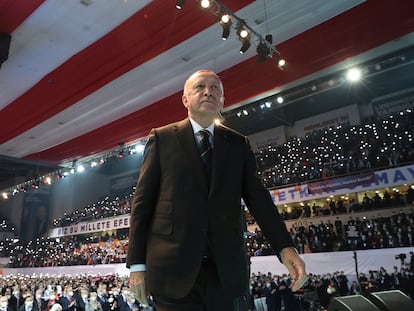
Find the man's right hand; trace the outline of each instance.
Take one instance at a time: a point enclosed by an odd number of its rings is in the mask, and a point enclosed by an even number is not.
[[[146,289],[145,282],[146,272],[144,271],[138,271],[134,272],[130,272],[130,287],[132,292],[140,304],[145,305],[143,306],[148,306],[148,302]]]

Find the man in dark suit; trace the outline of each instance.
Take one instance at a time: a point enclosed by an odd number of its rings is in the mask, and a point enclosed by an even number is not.
[[[66,285],[64,288],[64,290],[63,295],[59,298],[58,303],[62,306],[62,310],[65,311],[75,311],[76,309],[76,298],[75,300],[73,289],[71,285]]]
[[[47,304],[45,300],[43,298],[43,289],[40,288],[35,291],[35,295],[34,299],[33,308],[34,311],[45,311]]]
[[[218,76],[212,71],[202,70],[193,74],[185,83],[182,101],[188,112],[187,119],[151,131],[145,150],[132,208],[127,263],[130,268],[130,286],[140,303],[147,304],[147,293],[153,296],[157,311],[188,310],[206,310],[210,311],[231,310],[244,299],[236,299],[247,293],[248,279],[248,265],[244,245],[240,206],[242,198],[274,249],[288,269],[293,280],[292,290],[297,291],[306,280],[305,265],[295,250],[290,236],[269,194],[257,176],[255,157],[245,136],[214,122],[222,110],[224,101],[223,86]]]
[[[10,297],[8,302],[9,306],[9,309],[13,311],[17,311],[21,308],[20,307],[24,305],[24,300],[21,294],[21,292],[19,286],[18,287],[17,285],[13,287],[13,291],[11,296]]]

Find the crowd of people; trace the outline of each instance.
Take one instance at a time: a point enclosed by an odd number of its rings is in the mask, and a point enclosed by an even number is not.
[[[102,200],[90,205],[84,207],[84,208],[75,210],[70,213],[65,213],[62,218],[54,219],[52,223],[53,227],[62,227],[71,225],[76,224],[80,222],[84,222],[122,215],[129,214],[131,210],[131,200],[134,193],[130,193],[130,194],[122,198],[117,197],[115,198],[106,197]]]
[[[128,277],[122,277],[115,275],[108,275],[104,276],[96,275],[60,275],[56,276],[42,275],[24,276],[19,275],[0,278],[0,309],[10,311],[124,311],[153,310],[151,306],[141,306],[136,300],[130,290],[128,283]]]
[[[376,117],[358,126],[345,125],[318,130],[308,134],[304,138],[298,137],[292,137],[281,145],[270,145],[256,152],[259,172],[266,187],[270,188],[303,183],[338,176],[348,175],[353,173],[375,169],[394,167],[412,162],[414,158],[414,142],[413,138],[414,128],[414,113],[410,110],[381,119]]]
[[[7,222],[4,218],[2,221],[1,219],[0,226],[0,232],[12,232],[16,229],[14,227],[7,223]]]
[[[310,220],[301,222],[292,226],[290,230],[291,235],[296,247],[300,253],[314,253],[323,252],[389,248],[404,247],[414,247],[414,215],[413,211],[407,212],[401,211],[389,217],[365,218],[367,217],[359,218],[350,216],[347,222],[342,222],[338,217],[334,222],[321,220],[319,224],[315,224]],[[249,256],[260,256],[273,254],[272,249],[260,230],[246,234],[246,244]]]
[[[0,242],[0,257],[9,257],[9,262],[8,266],[11,268],[36,267],[70,266],[77,265],[90,265],[105,264],[124,263],[127,252],[128,238],[127,240],[128,229],[124,229],[118,231],[116,237],[114,234],[110,236],[108,234],[92,236],[70,236],[58,239],[54,238],[40,238],[33,241],[26,242],[18,239],[10,239]]]
[[[290,289],[290,279],[289,275],[273,275],[270,273],[264,273],[252,274],[250,280],[250,289],[253,299],[256,300],[256,304],[266,304],[267,311],[279,311],[283,305],[285,311],[318,310],[326,310],[332,298],[350,295],[363,294],[367,294],[371,292],[393,290],[400,290],[412,299],[414,299],[414,255],[412,251],[407,257],[409,260],[400,267],[394,266],[393,271],[387,271],[382,267],[376,270],[372,270],[363,273],[359,273],[359,277],[351,281],[349,277],[343,271],[319,275],[310,273],[308,281],[300,292],[294,293]]]
[[[350,215],[347,221],[343,222],[337,217],[333,223],[329,220],[322,220],[318,223],[313,223],[312,218],[304,219],[291,227],[290,232],[296,247],[300,253],[312,253],[338,251],[370,249],[405,247],[414,247],[414,212],[402,210],[388,217],[360,218]],[[18,239],[10,239],[0,242],[0,257],[10,257],[9,267],[13,268],[107,264],[118,263],[124,263],[128,247],[128,229],[119,229],[117,233],[91,236],[77,235],[60,238],[41,238],[34,241],[25,242]],[[253,232],[245,232],[245,239],[247,256],[257,256],[272,255],[273,251],[260,229]],[[347,234],[352,231],[352,236]]]
[[[325,200],[324,205],[319,205],[315,203],[311,206],[308,202],[304,202],[301,206],[299,202],[298,205],[291,207],[289,211],[284,206],[280,212],[282,217],[286,220],[297,219],[301,217],[316,217],[358,212],[363,212],[387,208],[402,207],[406,205],[412,205],[414,201],[414,185],[409,185],[403,194],[398,189],[394,189],[391,193],[387,190],[382,193],[378,191],[371,197],[365,193],[361,201],[350,198],[345,202],[342,197],[338,197],[336,201],[334,198],[329,198]],[[247,216],[250,222],[254,222],[254,220]]]
[[[36,275],[28,276],[20,275],[0,277],[0,309],[7,305],[7,311],[126,311],[155,310],[151,305],[144,307],[137,302],[132,294],[128,285],[129,281],[128,276],[111,275],[61,275]],[[289,274],[275,275],[271,273],[252,273],[250,277],[250,286],[249,290],[253,305],[266,304],[268,311],[284,310],[289,311],[318,310],[327,309],[329,303],[333,297],[343,296],[395,289],[399,289],[414,300],[414,253],[405,254],[407,259],[399,269],[396,265],[392,271],[387,271],[382,267],[375,270],[365,271],[359,274],[359,278],[349,276],[338,271],[321,275],[309,273],[309,279],[301,291],[293,293],[290,289],[291,280]]]

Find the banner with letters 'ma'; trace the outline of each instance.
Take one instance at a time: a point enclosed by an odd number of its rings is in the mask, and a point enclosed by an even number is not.
[[[293,203],[323,198],[333,195],[342,195],[370,190],[374,190],[389,187],[414,184],[414,164],[410,165],[377,171],[373,173],[373,178],[367,175],[366,178],[361,178],[360,182],[345,182],[341,183],[332,179],[331,186],[330,188],[322,189],[317,189],[321,191],[309,191],[308,184],[299,185],[275,190],[271,190],[271,195],[276,205]],[[367,180],[371,180],[371,182],[367,182]]]

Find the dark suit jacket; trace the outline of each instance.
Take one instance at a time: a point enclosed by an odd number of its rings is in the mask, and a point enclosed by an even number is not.
[[[40,301],[41,304],[39,308],[39,304],[36,298],[34,298],[33,307],[33,311],[44,311],[46,309],[47,303],[44,299],[41,298]]]
[[[154,295],[173,298],[179,298],[185,296],[193,286],[201,265],[206,243],[210,245],[222,285],[231,296],[236,297],[246,292],[248,281],[248,267],[241,223],[241,197],[243,199],[273,247],[278,251],[285,247],[293,245],[285,225],[272,201],[269,192],[265,189],[257,175],[255,157],[245,137],[238,133],[221,125],[215,127],[213,157],[213,170],[210,186],[207,182],[189,118],[176,123],[152,130],[145,151],[132,207],[127,265],[144,263],[147,267],[147,289]]]
[[[120,311],[132,311],[132,308],[127,304],[129,303],[125,303],[121,306]],[[135,305],[138,309],[139,310],[141,309],[137,303],[134,303],[134,307]]]
[[[10,295],[12,296],[8,299],[9,307],[9,309],[12,311],[17,311],[21,308],[20,307],[24,305],[24,298],[21,296],[20,295],[18,300],[14,295]]]
[[[72,300],[65,296],[61,296],[58,301],[58,303],[62,306],[62,310],[65,311],[71,311],[75,309],[75,305],[71,306],[70,305],[71,301]],[[74,299],[73,297],[72,299]]]
[[[99,296],[97,297],[97,301],[101,304],[102,308],[103,311],[110,311],[110,305],[107,299],[107,297],[103,297]]]

